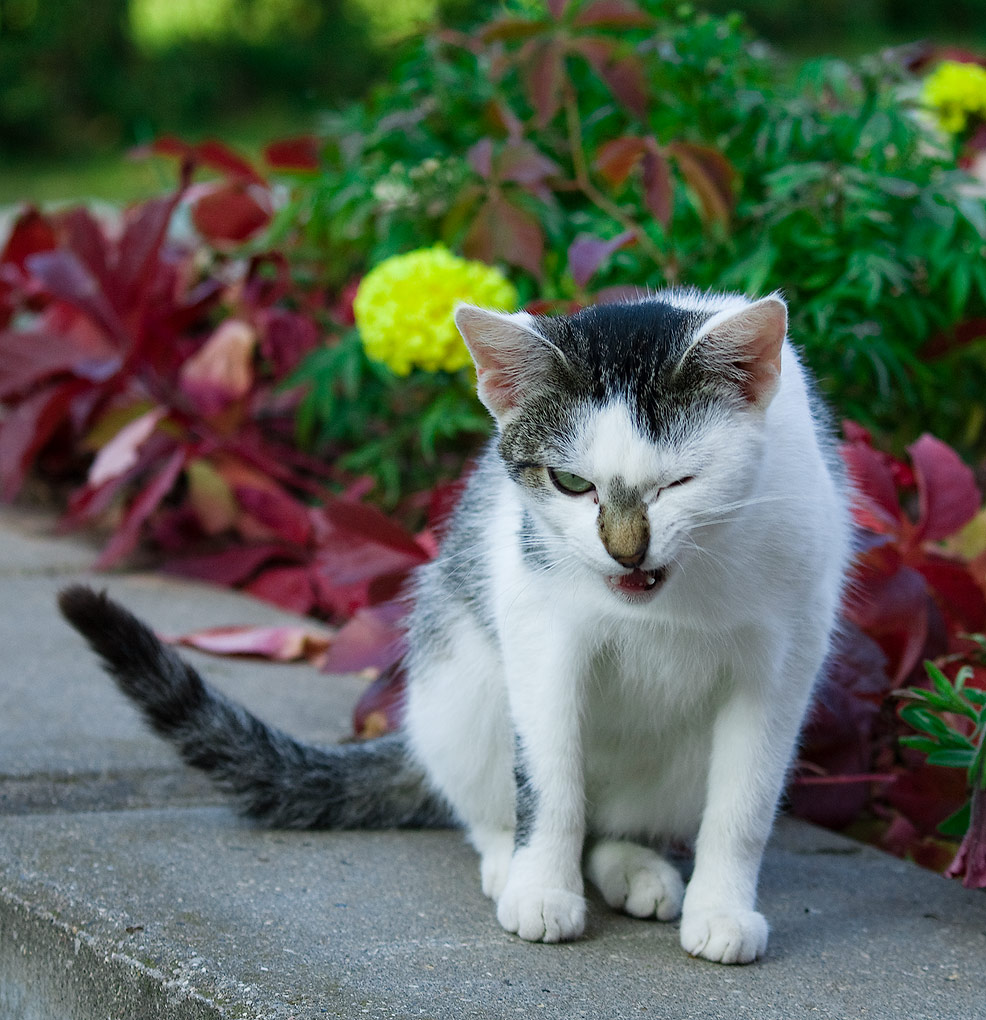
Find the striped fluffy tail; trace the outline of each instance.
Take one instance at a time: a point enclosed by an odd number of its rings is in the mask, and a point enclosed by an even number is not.
[[[238,800],[242,813],[274,828],[333,828],[444,827],[454,824],[450,811],[428,790],[423,771],[409,758],[401,733],[374,740],[320,749],[302,744],[264,723],[205,683],[196,671],[156,637],[150,629],[117,603],[85,586],[72,586],[62,591],[58,600],[63,615],[87,640],[121,690],[139,706],[152,729],[175,745],[185,762],[208,773],[215,783]]]

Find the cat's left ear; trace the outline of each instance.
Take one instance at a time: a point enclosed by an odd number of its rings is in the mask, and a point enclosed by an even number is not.
[[[698,332],[690,349],[698,352],[706,365],[739,387],[747,401],[756,407],[765,408],[773,397],[780,379],[782,348],[787,332],[787,306],[778,295],[772,295],[737,309],[723,311],[713,316]]]
[[[489,310],[461,303],[455,310],[455,322],[477,367],[477,391],[480,399],[501,424],[508,419],[519,403],[542,383],[549,371],[552,360],[563,355],[538,331],[536,318],[527,313],[506,313]]]

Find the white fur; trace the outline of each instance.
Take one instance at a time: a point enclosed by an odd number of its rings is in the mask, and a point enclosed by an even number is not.
[[[502,926],[526,939],[556,941],[581,935],[585,912],[580,862],[587,834],[601,839],[588,857],[588,874],[610,904],[633,914],[672,918],[681,904],[681,881],[665,861],[643,843],[695,839],[695,869],[682,903],[681,943],[689,953],[725,963],[748,962],[765,952],[768,926],[754,906],[759,865],[797,736],[834,625],[850,545],[846,501],[826,464],[811,415],[803,373],[793,349],[784,345],[780,384],[768,408],[705,420],[695,432],[660,447],[639,434],[625,405],[617,401],[588,415],[561,468],[595,481],[601,497],[614,473],[647,492],[650,543],[644,569],[670,568],[664,588],[646,604],[627,604],[604,580],[618,571],[597,534],[593,495],[535,501],[494,466],[486,467],[483,542],[473,555],[491,574],[488,629],[448,593],[436,592],[437,565],[427,567],[416,597],[445,602],[416,611],[442,615],[445,641],[411,644],[406,726],[413,752],[462,819],[480,856],[484,892],[496,899]],[[528,841],[514,852],[514,732],[521,734],[539,811]],[[553,567],[539,570],[524,561],[517,538],[525,509],[551,534]]]

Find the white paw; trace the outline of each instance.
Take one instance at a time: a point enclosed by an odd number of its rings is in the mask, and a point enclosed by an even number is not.
[[[682,947],[690,954],[715,962],[727,964],[749,964],[763,955],[767,947],[768,927],[765,918],[758,912],[747,910],[698,911],[686,909],[682,920],[680,936]]]
[[[626,842],[606,840],[596,844],[589,853],[586,866],[588,876],[610,906],[640,918],[656,917],[661,920],[672,920],[680,914],[684,893],[684,884],[677,870],[652,849]]]
[[[561,888],[547,888],[529,883],[509,880],[504,888],[497,905],[497,918],[502,927],[528,941],[559,942],[578,938],[584,931],[586,905],[583,896],[578,893]]]
[[[489,845],[481,857],[480,871],[482,890],[485,895],[495,901],[500,899],[507,882],[510,864],[512,858],[514,846],[514,839],[512,831]]]

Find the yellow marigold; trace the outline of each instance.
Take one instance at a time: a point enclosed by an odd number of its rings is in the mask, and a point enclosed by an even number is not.
[[[959,134],[965,130],[971,117],[986,118],[986,69],[977,64],[954,61],[944,61],[925,81],[922,91],[922,102],[933,111],[942,130],[952,134]]]
[[[407,375],[415,366],[430,371],[443,370],[453,372],[470,364],[471,360],[453,321],[454,306],[461,300],[509,312],[516,309],[518,300],[516,289],[499,271],[481,262],[461,259],[440,245],[388,258],[372,269],[360,282],[353,306],[354,314],[368,357],[386,364],[397,375]]]

